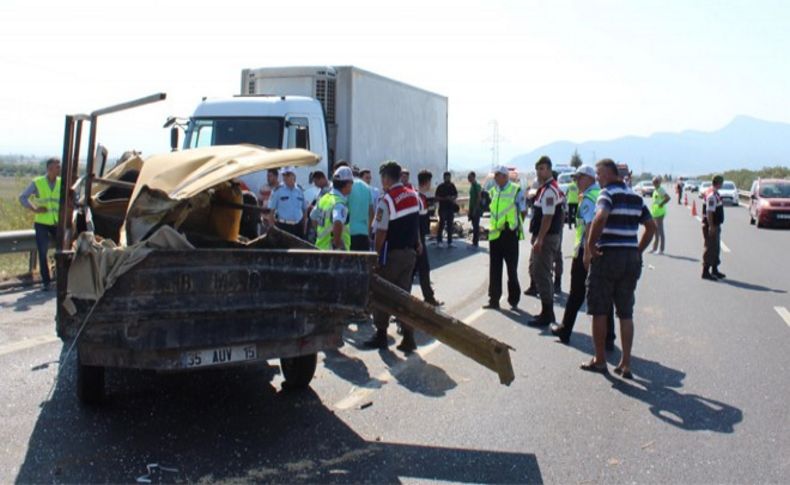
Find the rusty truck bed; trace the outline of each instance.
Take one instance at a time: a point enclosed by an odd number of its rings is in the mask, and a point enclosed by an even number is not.
[[[185,350],[251,345],[255,346],[257,359],[300,356],[343,345],[340,332],[349,319],[363,315],[368,305],[369,286],[374,257],[371,253],[329,252],[311,250],[211,249],[153,251],[139,264],[120,277],[98,302],[78,340],[81,363],[94,366],[176,369],[187,367],[183,360]],[[75,337],[93,302],[76,300],[77,314],[59,320],[60,334],[66,338]]]

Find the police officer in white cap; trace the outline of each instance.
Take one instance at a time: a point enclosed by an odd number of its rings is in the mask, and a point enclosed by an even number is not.
[[[310,218],[318,224],[316,245],[319,249],[328,250],[349,250],[351,239],[349,229],[349,215],[347,198],[351,191],[354,179],[352,171],[349,167],[344,166],[337,169],[334,174],[332,180],[333,187],[331,191],[320,198],[317,205],[311,213]]]
[[[274,221],[277,227],[291,234],[300,238],[304,238],[304,219],[310,202],[306,202],[302,189],[296,185],[296,175],[293,167],[284,167],[281,171],[284,183],[278,187],[272,194],[269,200],[269,208],[273,213]]]
[[[483,307],[489,309],[499,309],[499,303],[502,293],[502,278],[503,262],[507,267],[508,302],[512,308],[516,308],[519,302],[521,293],[517,269],[519,250],[519,241],[524,238],[523,227],[523,219],[526,212],[525,199],[522,194],[520,187],[509,180],[509,172],[507,167],[499,166],[494,171],[495,183],[490,191],[489,254],[490,259],[489,286],[489,302]]]

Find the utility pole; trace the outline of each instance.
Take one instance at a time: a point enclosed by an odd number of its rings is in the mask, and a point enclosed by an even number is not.
[[[499,131],[499,125],[497,120],[493,120],[489,122],[489,126],[491,127],[492,131],[491,137],[489,141],[491,142],[491,148],[490,148],[492,157],[491,162],[492,171],[499,163],[499,145],[501,141]]]

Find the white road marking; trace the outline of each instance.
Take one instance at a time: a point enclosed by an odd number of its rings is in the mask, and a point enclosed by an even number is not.
[[[30,348],[60,340],[56,335],[41,335],[32,338],[10,343],[0,346],[0,356],[12,353],[18,351]]]
[[[720,245],[722,250],[726,253],[731,253],[731,251],[723,241],[720,241]]]
[[[780,306],[775,306],[774,309],[785,322],[788,326],[789,328],[790,326],[790,311],[787,310],[787,308]]]
[[[415,354],[422,359],[442,345],[440,341],[435,341],[430,344],[417,350],[405,360],[397,364],[390,369],[386,370],[359,388],[354,389],[350,394],[333,405],[337,410],[346,410],[355,407],[371,395],[385,384],[389,382],[406,369],[410,364],[416,360],[413,356]],[[467,317],[464,321],[469,326],[486,312],[482,309],[478,309]]]

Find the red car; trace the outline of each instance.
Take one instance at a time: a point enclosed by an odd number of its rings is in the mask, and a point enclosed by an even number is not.
[[[772,226],[790,226],[790,180],[772,179],[762,179],[754,182],[751,189],[749,210],[750,212],[750,223],[755,224],[759,227]]]

